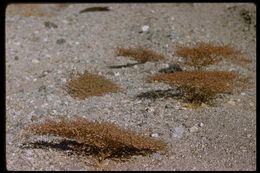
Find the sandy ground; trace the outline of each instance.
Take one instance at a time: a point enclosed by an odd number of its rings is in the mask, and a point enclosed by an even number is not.
[[[169,88],[167,84],[146,83],[145,78],[173,62],[182,62],[180,57],[175,56],[173,47],[177,44],[191,44],[198,41],[212,41],[231,45],[242,51],[248,57],[252,60],[251,64],[240,65],[229,63],[221,63],[208,69],[234,71],[241,75],[250,76],[255,82],[256,62],[256,7],[252,4],[224,4],[219,3],[201,4],[162,4],[83,4],[14,6],[8,6],[6,14],[6,157],[8,170],[256,170],[256,85],[242,91],[223,97],[216,106],[209,106],[197,109],[190,109],[183,107],[181,103],[173,98],[152,100],[147,99],[143,100],[137,99],[136,95],[146,91]],[[54,118],[80,116],[92,120],[101,120],[113,122],[122,127],[130,128],[148,135],[154,134],[168,143],[168,154],[155,153],[149,156],[134,156],[126,162],[119,162],[111,160],[106,160],[100,165],[92,166],[90,158],[76,155],[68,155],[66,150],[58,150],[54,148],[23,148],[23,143],[32,140],[51,140],[51,137],[22,136],[22,129],[28,125],[43,120],[47,117]],[[74,99],[60,88],[68,79],[69,74],[73,71],[82,72],[86,70],[100,74],[120,85],[123,90],[118,93],[113,93],[100,97],[94,97],[84,100]],[[116,46],[128,47],[135,46],[141,46],[149,48],[166,55],[166,60],[158,62],[149,62],[129,68],[111,69],[107,66],[125,64],[133,61],[126,58],[114,56],[113,51]],[[79,13],[83,9],[93,6],[108,6],[111,11]],[[150,26],[148,31],[141,32],[144,25]],[[184,64],[183,69],[187,68]]]

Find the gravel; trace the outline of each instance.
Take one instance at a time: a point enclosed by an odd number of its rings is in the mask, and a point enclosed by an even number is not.
[[[79,116],[92,120],[113,122],[124,128],[129,128],[147,135],[162,139],[168,143],[167,154],[155,153],[149,156],[134,156],[126,162],[119,162],[107,159],[98,169],[111,170],[177,170],[256,170],[256,87],[254,86],[237,94],[224,96],[215,106],[208,106],[196,109],[188,108],[175,98],[153,99],[140,99],[136,97],[140,93],[155,90],[167,90],[172,88],[164,83],[146,83],[145,78],[152,74],[158,73],[160,69],[169,67],[168,64],[179,63],[183,71],[189,69],[183,63],[183,58],[174,56],[174,49],[177,43],[184,44],[192,44],[197,41],[213,41],[233,45],[244,53],[252,60],[251,64],[240,65],[229,63],[222,63],[208,67],[208,70],[228,70],[237,72],[242,75],[250,75],[255,82],[256,60],[255,15],[256,9],[253,4],[225,3],[212,4],[184,3],[155,4],[71,4],[59,10],[52,5],[43,7],[52,16],[25,16],[13,13],[7,7],[6,24],[6,157],[8,170],[49,170],[53,171],[96,170],[90,158],[74,154],[68,155],[66,151],[58,151],[53,148],[46,149],[30,148],[21,147],[24,142],[39,140],[51,141],[57,139],[48,136],[38,137],[23,134],[23,128],[35,122],[41,122],[47,118],[72,117]],[[102,75],[120,85],[122,90],[117,93],[110,93],[100,97],[91,97],[84,100],[74,99],[62,89],[70,74],[76,72],[84,72],[85,70]],[[166,60],[159,62],[149,62],[126,68],[114,69],[108,67],[112,65],[119,65],[136,62],[124,57],[114,57],[114,50],[117,46],[124,47],[143,46],[166,55]],[[79,13],[83,9],[95,6],[108,6],[110,11]]]

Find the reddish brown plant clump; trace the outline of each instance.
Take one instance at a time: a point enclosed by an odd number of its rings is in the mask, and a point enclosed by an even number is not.
[[[234,73],[230,72],[206,71],[196,71],[192,72],[184,71],[180,71],[182,72],[178,72],[167,74],[159,74],[149,77],[148,80],[149,82],[154,81],[162,82],[175,86],[180,90],[182,90],[185,94],[185,99],[190,102],[197,103],[207,102],[208,101],[213,98],[216,94],[221,93],[228,93],[232,91],[233,87],[233,80],[238,76]]]
[[[151,50],[146,49],[142,48],[117,48],[115,51],[116,56],[125,56],[130,57],[137,61],[141,63],[144,63],[148,61],[158,61],[164,59],[164,57],[163,55],[158,53]]]
[[[250,60],[242,56],[241,57],[242,53],[240,51],[236,50],[235,49],[228,45],[216,45],[212,43],[210,43],[198,42],[195,47],[178,46],[176,51],[176,55],[179,56],[186,58],[187,62],[187,64],[192,66],[199,70],[203,68],[205,66],[213,64],[225,59],[226,60],[230,60],[234,62],[241,63],[246,63],[251,62]]]
[[[87,144],[88,146],[98,148],[99,152],[99,156],[103,159],[110,157],[113,157],[121,153],[122,157],[132,152],[151,152],[159,150],[163,150],[166,146],[164,142],[145,136],[136,133],[130,130],[122,129],[111,123],[105,122],[100,123],[98,122],[92,122],[87,120],[83,118],[77,118],[73,120],[69,119],[61,119],[60,121],[48,120],[41,124],[35,124],[30,126],[25,129],[28,130],[33,134],[42,135],[50,135],[57,136],[74,140],[80,143]]]

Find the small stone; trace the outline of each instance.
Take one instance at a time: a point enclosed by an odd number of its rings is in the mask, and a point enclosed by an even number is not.
[[[47,21],[45,22],[44,23],[45,27],[50,28],[56,28],[59,27],[55,24],[51,22]]]
[[[249,103],[250,106],[254,106],[254,103],[250,102],[252,103]]]
[[[249,139],[252,135],[251,134],[247,134],[247,136]]]
[[[143,32],[147,32],[149,30],[149,26],[148,25],[144,25],[143,27],[142,25],[142,30]]]
[[[32,114],[31,121],[33,122],[37,120],[38,119],[37,116],[33,115]]]
[[[37,64],[41,62],[37,59],[33,59],[32,62],[32,63]]]
[[[236,103],[232,100],[228,101],[227,103],[234,106],[235,104]]]
[[[120,74],[121,73],[117,72],[113,75],[118,76],[120,76]]]
[[[67,41],[65,39],[61,38],[62,39],[59,39],[55,42],[60,45],[65,43]]]
[[[181,67],[177,64],[170,64],[169,67],[165,68],[159,70],[160,73],[173,73],[177,71],[182,71]]]
[[[46,91],[46,87],[47,86],[43,85],[39,87],[38,91],[41,92],[45,92]]]
[[[138,65],[134,65],[133,67],[134,69],[138,69]]]
[[[195,133],[199,131],[199,127],[198,129],[197,125],[194,125],[194,126],[189,129],[189,130],[191,133]]]
[[[239,95],[245,96],[247,94],[243,92]]]
[[[170,135],[175,138],[182,138],[183,134],[185,130],[183,126],[180,126],[173,129],[170,129],[171,133]]]
[[[61,81],[64,83],[66,83],[67,79],[66,81],[66,78],[61,78]]]
[[[188,115],[183,115],[183,119],[186,120],[189,118]]]
[[[203,127],[205,125],[202,123],[203,122],[199,123],[199,127]]]
[[[14,59],[17,60],[19,59],[18,56],[15,56]]]
[[[155,138],[159,137],[159,134],[158,133],[155,133],[151,134],[151,137],[155,137]]]
[[[52,110],[52,114],[57,114],[57,111],[56,110]]]
[[[148,112],[151,113],[152,113],[156,110],[152,107],[150,107],[149,109],[148,107]]]

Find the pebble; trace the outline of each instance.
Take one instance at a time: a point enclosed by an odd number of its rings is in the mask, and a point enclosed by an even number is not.
[[[170,128],[171,134],[170,135],[175,138],[182,138],[183,134],[185,130],[183,126],[181,124],[181,126],[171,129]]]
[[[142,30],[143,32],[147,32],[149,30],[149,26],[148,25],[144,25],[143,27],[142,25]]]
[[[173,73],[177,71],[182,71],[181,67],[177,64],[170,64],[169,67],[165,68],[159,70],[160,73]]]
[[[199,123],[199,127],[203,127],[205,125],[202,123],[203,122]]]
[[[113,75],[116,76],[120,76],[120,74],[121,73],[117,72]]]
[[[43,92],[44,91],[45,93],[46,89],[46,87],[47,86],[44,85],[40,86],[38,90],[39,92]]]
[[[189,130],[191,133],[195,133],[199,131],[199,127],[198,129],[197,125],[194,125],[194,126],[189,129]]]
[[[33,64],[37,64],[41,62],[37,59],[33,59],[32,62]]]
[[[243,92],[242,91],[241,95],[244,96],[247,94]]]
[[[55,24],[51,22],[47,21],[45,22],[44,23],[45,27],[50,28],[56,28],[59,27]]]
[[[247,134],[247,136],[249,139],[252,135],[251,134]]]
[[[67,41],[65,39],[61,38],[62,39],[59,39],[55,42],[60,45],[65,43]]]
[[[155,137],[155,138],[159,137],[159,134],[158,133],[155,133],[151,134],[151,137]]]
[[[234,106],[235,104],[236,103],[232,100],[228,101],[227,103]]]

